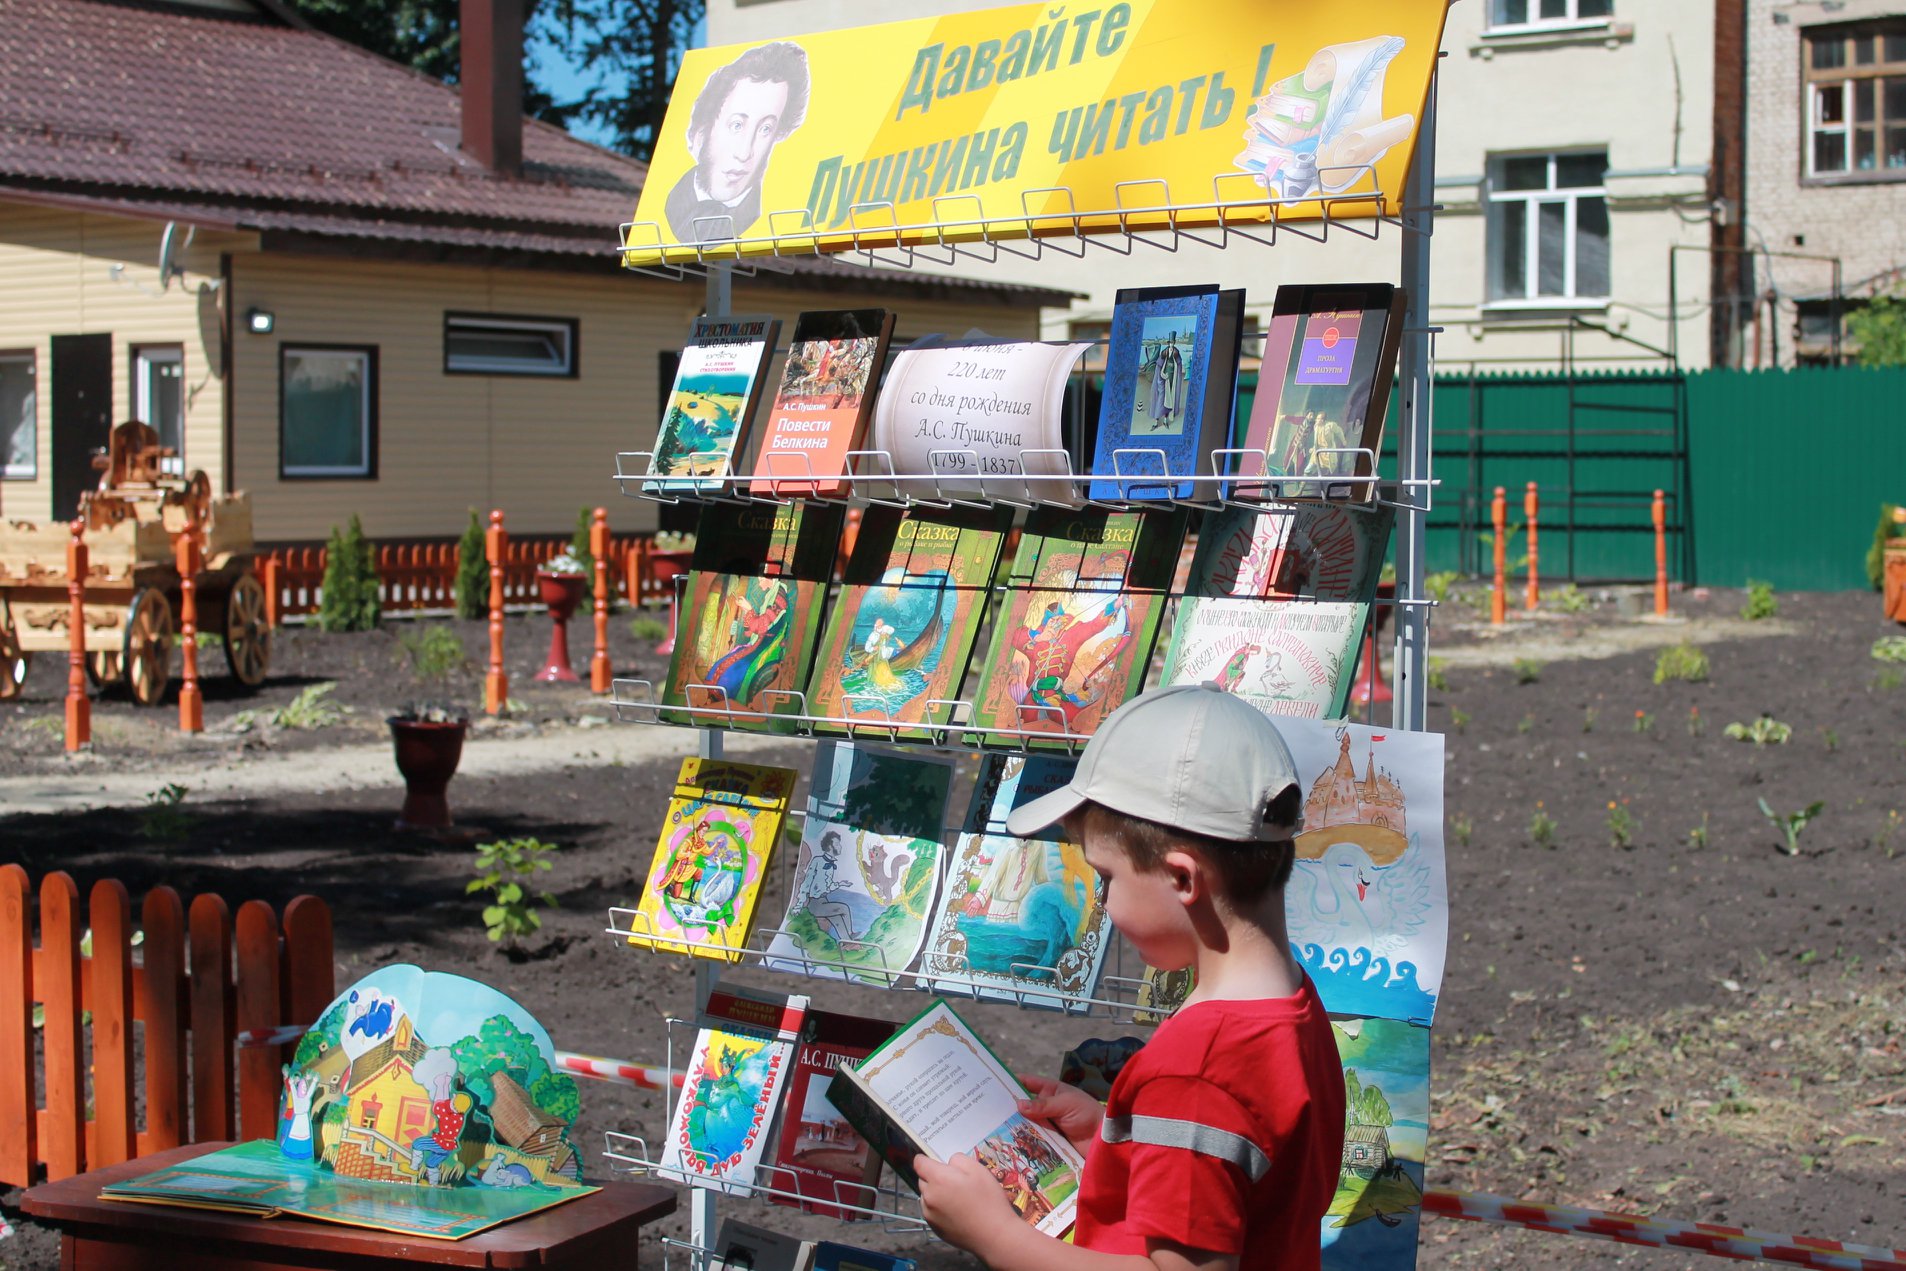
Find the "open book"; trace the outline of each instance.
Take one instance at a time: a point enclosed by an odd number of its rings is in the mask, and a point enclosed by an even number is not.
[[[1019,1114],[1017,1103],[1029,1093],[947,1003],[938,1000],[855,1067],[842,1066],[828,1088],[829,1100],[909,1185],[919,1188],[913,1160],[920,1153],[942,1161],[969,1153],[994,1174],[1018,1213],[1041,1231],[1059,1237],[1072,1226],[1084,1161],[1062,1135]]]

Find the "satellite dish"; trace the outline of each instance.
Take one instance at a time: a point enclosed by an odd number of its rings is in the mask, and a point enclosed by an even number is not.
[[[162,291],[169,289],[170,282],[176,277],[183,278],[184,270],[177,265],[176,260],[190,245],[195,233],[195,227],[186,226],[181,234],[181,226],[175,221],[169,221],[162,234],[158,263],[158,270]]]

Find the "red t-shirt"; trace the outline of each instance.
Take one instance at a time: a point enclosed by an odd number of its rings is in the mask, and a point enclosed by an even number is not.
[[[1130,1060],[1113,1084],[1102,1128],[1087,1157],[1074,1236],[1076,1245],[1102,1252],[1144,1254],[1148,1236],[1203,1250],[1238,1255],[1241,1271],[1316,1271],[1320,1257],[1320,1223],[1333,1198],[1341,1167],[1346,1089],[1331,1026],[1309,980],[1298,993],[1283,999],[1198,1002],[1181,1010]]]

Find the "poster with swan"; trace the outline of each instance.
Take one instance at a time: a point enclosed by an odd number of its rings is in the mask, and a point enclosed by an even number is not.
[[[1293,755],[1305,795],[1303,827],[1297,837],[1295,869],[1286,891],[1289,938],[1330,1012],[1431,1023],[1445,965],[1448,920],[1443,827],[1444,744],[1440,735],[1280,717],[1276,722]]]

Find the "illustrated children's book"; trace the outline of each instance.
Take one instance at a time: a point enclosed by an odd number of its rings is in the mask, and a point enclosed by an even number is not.
[[[881,1169],[881,1159],[826,1099],[827,1086],[837,1067],[860,1060],[892,1035],[896,1026],[886,1020],[810,1010],[810,1036],[800,1044],[788,1088],[787,1111],[783,1118],[772,1173],[776,1202],[837,1220],[850,1221],[868,1216],[858,1211],[874,1209],[877,1196],[872,1190]],[[790,1190],[802,1199],[788,1198]]]
[[[731,1194],[745,1194],[760,1182],[757,1172],[784,1094],[795,1047],[803,1029],[808,998],[717,984],[698,1020],[698,1031],[659,1159],[658,1173],[675,1181],[713,1187]]]
[[[798,777],[793,770],[691,757],[683,761],[639,902],[630,915],[629,943],[734,962],[745,944],[759,890]]]
[[[1004,821],[1013,808],[1067,784],[1077,764],[1071,758],[994,754],[983,758],[977,785],[955,850],[922,969],[931,991],[1075,1011],[1086,1010],[1103,963],[1110,936],[1096,873],[1086,864],[1082,847],[1055,824],[1023,840],[1007,831]]]
[[[917,1264],[914,1260],[889,1253],[860,1249],[830,1241],[816,1242],[812,1271],[916,1271]]]
[[[1328,1271],[1413,1271],[1416,1264],[1429,1115],[1430,1036],[1428,1027],[1387,1019],[1332,1015],[1333,1030],[1343,1068],[1346,1091],[1345,1145],[1335,1196],[1321,1223],[1322,1265]]]
[[[839,1069],[829,1088],[829,1099],[917,1192],[919,1183],[911,1162],[920,1154],[943,1162],[958,1154],[970,1154],[992,1173],[1020,1216],[1046,1234],[1060,1236],[1072,1225],[1084,1161],[1058,1132],[1021,1115],[1017,1106],[1029,1093],[947,1003],[937,1000],[859,1064]]]
[[[801,495],[835,497],[845,494],[848,452],[861,447],[876,398],[874,387],[880,374],[895,318],[882,309],[803,312],[797,319],[777,393],[767,413],[755,459],[752,493],[782,498]]]
[[[775,721],[774,715],[801,714],[801,693],[808,679],[844,515],[840,505],[795,502],[784,504],[711,504],[702,511],[663,701],[732,714],[665,711],[671,721],[754,730],[784,730],[792,726]]]
[[[1263,454],[1266,477],[1369,476],[1380,447],[1401,336],[1405,293],[1389,283],[1279,287],[1263,352],[1259,386],[1242,447]],[[1330,482],[1277,482],[1269,490],[1279,497],[1370,498],[1372,483]]]
[[[1107,356],[1106,374],[1092,466],[1091,498],[1116,500],[1217,499],[1223,495],[1217,482],[1194,483],[1177,478],[1213,475],[1212,452],[1231,447],[1244,292],[1208,286],[1121,289],[1116,293]]]
[[[874,506],[867,509],[816,659],[807,695],[810,715],[854,720],[853,732],[885,738],[923,739],[924,728],[890,728],[890,724],[946,723],[958,696],[1012,513],[1011,507],[933,511]],[[817,731],[847,733],[848,725],[816,725]]]
[[[1207,515],[1164,661],[1162,684],[1215,682],[1267,713],[1320,719],[1341,717],[1345,711],[1394,516],[1391,508],[1302,503],[1226,508]]]
[[[779,333],[780,321],[770,316],[736,316],[697,319],[681,357],[659,428],[645,491],[722,490],[756,404],[764,375]]]
[[[300,1040],[285,1074],[277,1140],[246,1142],[104,1189],[107,1198],[272,1215],[283,1213],[452,1241],[596,1190],[581,1183],[580,1161],[568,1134],[580,1104],[574,1079],[556,1068],[555,1050],[545,1029],[515,1002],[478,981],[397,964],[374,971],[335,999]]]
[[[795,878],[786,915],[769,945],[766,966],[778,970],[892,987],[918,956],[937,897],[952,766],[950,756],[911,754],[850,743],[822,742],[817,749]]]
[[[1189,967],[1168,971],[1146,966],[1137,993],[1133,1018],[1135,1023],[1151,1027],[1160,1024],[1183,1006],[1196,985],[1195,967]]]
[[[1122,512],[1043,507],[1030,513],[997,613],[990,650],[974,700],[972,723],[992,743],[1020,747],[1025,732],[1090,735],[1106,715],[1138,690],[1150,661],[1189,514],[1182,508]],[[1033,738],[1033,747],[1066,748],[1077,742]]]
[[[723,1218],[707,1271],[810,1271],[814,1250],[813,1242],[743,1223],[731,1218]]]

